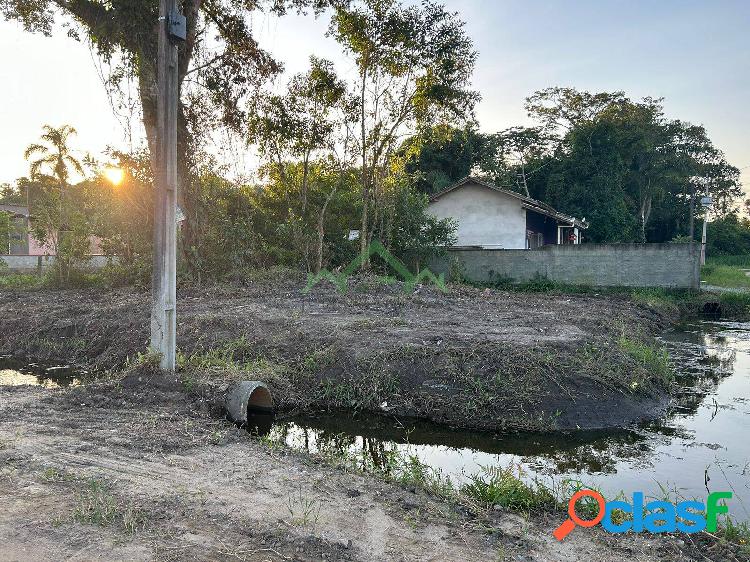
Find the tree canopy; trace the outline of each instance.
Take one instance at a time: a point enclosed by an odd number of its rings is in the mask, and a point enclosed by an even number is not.
[[[664,117],[662,99],[631,100],[622,92],[588,93],[569,88],[552,87],[532,94],[526,101],[527,112],[537,125],[530,127],[512,127],[497,133],[483,134],[473,130],[462,132],[439,126],[413,136],[401,148],[408,155],[407,168],[414,174],[413,183],[418,189],[429,193],[463,176],[468,169],[499,185],[531,196],[574,216],[586,218],[591,225],[585,234],[587,240],[597,242],[662,242],[681,236],[695,237],[695,222],[702,212],[696,202],[705,193],[714,198],[714,216],[721,218],[733,212],[742,194],[738,169],[728,163],[723,153],[714,146],[704,127]],[[451,174],[447,161],[456,163],[461,172]]]

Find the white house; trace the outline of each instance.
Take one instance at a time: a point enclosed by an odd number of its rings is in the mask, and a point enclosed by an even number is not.
[[[546,204],[515,192],[472,177],[468,177],[431,196],[427,211],[435,217],[455,219],[458,223],[456,247],[479,247],[489,249],[531,249],[550,244],[580,244],[580,230],[587,228],[586,222],[556,211]]]

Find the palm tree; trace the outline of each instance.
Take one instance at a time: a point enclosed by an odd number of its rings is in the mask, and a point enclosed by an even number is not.
[[[57,217],[49,214],[49,208],[40,211],[44,218],[40,217],[41,223],[46,225],[45,229],[53,246],[55,252],[58,276],[62,280],[68,280],[70,275],[71,257],[64,249],[64,241],[63,234],[68,229],[65,196],[71,169],[83,176],[84,172],[82,164],[74,155],[68,144],[70,138],[78,132],[72,126],[66,125],[56,128],[49,125],[44,125],[40,143],[34,143],[28,146],[24,153],[24,158],[30,162],[30,175],[32,179],[41,179],[45,177],[51,177],[57,179],[59,194]]]
[[[30,162],[30,174],[33,179],[41,176],[44,169],[51,170],[52,174],[60,183],[61,191],[66,187],[69,177],[69,168],[80,174],[84,173],[83,167],[80,161],[74,157],[68,143],[69,138],[78,133],[72,126],[66,125],[56,128],[49,125],[44,125],[40,140],[48,143],[51,147],[41,143],[34,143],[28,146],[24,153],[24,159],[29,160],[37,154],[38,158]]]

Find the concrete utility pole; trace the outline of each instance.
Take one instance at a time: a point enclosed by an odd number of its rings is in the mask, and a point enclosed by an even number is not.
[[[700,264],[701,266],[705,265],[706,253],[707,231],[708,214],[711,208],[713,202],[711,196],[705,195],[701,200],[701,204],[704,210],[704,214],[702,234],[701,244],[700,259]]]
[[[175,368],[176,323],[176,204],[178,183],[177,164],[178,61],[177,41],[185,39],[185,18],[179,14],[176,0],[160,0],[157,76],[158,81],[157,120],[158,146],[154,209],[154,256],[152,288],[151,348],[161,356],[160,366],[164,371],[173,372]]]

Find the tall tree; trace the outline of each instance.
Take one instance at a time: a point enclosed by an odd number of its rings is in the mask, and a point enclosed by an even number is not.
[[[78,133],[71,125],[63,125],[57,128],[45,124],[40,138],[42,142],[29,145],[24,152],[24,158],[30,162],[30,176],[32,180],[44,179],[45,174],[48,178],[54,178],[58,190],[57,199],[59,211],[57,233],[54,238],[56,251],[60,242],[60,229],[66,226],[66,192],[68,187],[71,169],[83,176],[84,170],[81,161],[75,157],[69,143],[70,138]]]
[[[45,124],[39,143],[33,143],[24,151],[24,157],[30,161],[30,177],[45,186],[34,200],[34,206],[30,210],[34,216],[32,226],[33,234],[41,243],[51,245],[55,254],[55,270],[58,282],[65,283],[70,281],[72,269],[76,262],[84,259],[88,251],[90,229],[89,217],[83,212],[80,200],[73,200],[69,195],[71,171],[84,175],[84,169],[81,161],[76,158],[69,144],[70,138],[77,133],[73,127],[66,125],[56,128]]]
[[[670,121],[663,116],[662,99],[645,98],[639,101],[630,100],[621,92],[592,94],[568,88],[547,88],[527,98],[527,108],[543,129],[555,135],[555,151],[540,159],[545,166],[530,183],[532,194],[569,213],[588,217],[592,225],[586,235],[594,241],[665,241],[675,236],[693,233],[694,217],[700,212],[695,208],[696,194],[708,193],[715,197],[719,214],[730,213],[740,192],[739,171],[727,163],[725,157],[711,142],[703,128],[679,121]],[[652,224],[655,216],[660,224]],[[539,160],[533,165],[540,169]]]
[[[481,161],[487,138],[470,127],[458,128],[445,123],[439,123],[433,126],[422,127],[416,134],[407,138],[399,148],[396,154],[403,162],[404,170],[417,190],[427,194],[435,193],[469,175],[474,167]]]
[[[376,226],[382,231],[388,231],[386,223],[392,221],[394,210],[393,201],[384,205],[384,193],[391,160],[403,137],[413,131],[417,123],[451,122],[469,117],[479,96],[468,87],[477,55],[460,18],[440,5],[427,0],[420,5],[405,6],[395,0],[363,0],[335,9],[329,32],[353,59],[357,69],[357,78],[351,83],[351,91],[357,95],[358,133],[356,152],[361,162],[362,208],[360,224],[360,250],[365,251]]]
[[[292,77],[284,94],[259,97],[255,101],[249,124],[249,140],[257,144],[260,153],[275,169],[279,181],[285,188],[287,215],[284,220],[292,225],[293,243],[301,247],[307,269],[318,272],[322,266],[325,231],[325,216],[340,184],[340,181],[330,181],[335,169],[339,170],[339,175],[348,174],[351,164],[348,152],[352,130],[352,101],[346,96],[346,84],[337,77],[331,62],[311,56],[309,72]],[[317,181],[319,186],[327,185],[328,195],[314,210],[309,208],[309,195],[312,184]],[[318,215],[315,221],[308,220],[309,212]],[[310,231],[314,222],[315,236]],[[296,162],[299,166],[290,166],[290,162]],[[315,245],[316,251],[310,249],[310,245]]]
[[[34,179],[40,177],[46,170],[47,175],[55,177],[58,181],[61,189],[65,188],[68,184],[71,169],[79,174],[84,175],[83,165],[80,160],[75,157],[69,144],[70,138],[78,133],[71,125],[63,125],[57,128],[44,124],[40,143],[34,143],[28,146],[24,153],[24,158],[30,162],[30,176]]]
[[[496,134],[488,136],[488,152],[492,157],[483,159],[482,164],[483,172],[488,173],[496,183],[509,186],[529,197],[529,177],[538,171],[537,166],[544,166],[543,157],[549,153],[554,137],[541,127],[511,127]]]

